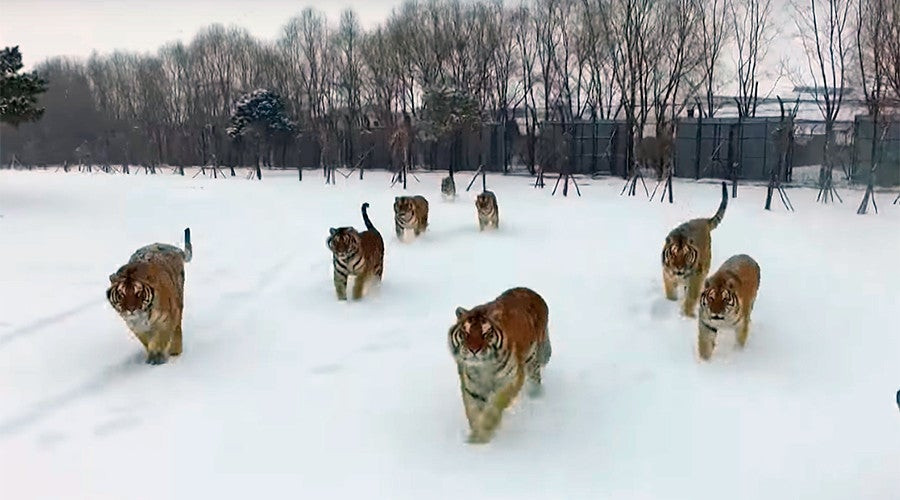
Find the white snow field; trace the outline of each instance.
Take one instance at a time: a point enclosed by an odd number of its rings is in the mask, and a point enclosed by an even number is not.
[[[530,177],[490,175],[487,184],[499,197],[500,231],[478,233],[473,188],[451,203],[440,201],[440,173],[411,175],[408,193],[425,195],[430,200],[430,227],[423,237],[407,245],[397,241],[393,228],[392,198],[404,192],[382,171],[325,185],[320,173],[266,172],[265,179],[186,177],[0,171],[0,496],[6,499],[532,498],[575,499],[900,499],[900,414],[894,397],[900,383],[900,212],[889,193],[878,194],[880,215],[855,215],[861,191],[844,191],[845,204],[817,206],[815,189],[788,189],[797,212],[763,211],[764,187],[742,187],[713,236],[713,269],[735,253],[748,253],[761,264],[762,278],[747,348],[737,351],[731,332],[724,332],[711,362],[700,362],[695,352],[696,324],[663,297],[659,256],[666,232],[688,218],[712,215],[721,199],[718,182],[675,182],[675,205],[619,196],[622,179],[581,180],[582,198],[533,189]],[[456,308],[486,302],[513,285],[533,287],[549,304],[553,355],[544,372],[545,394],[536,400],[521,395],[488,445],[469,445],[456,371],[445,338]],[[145,243],[180,243],[185,226],[191,227],[195,258],[186,267],[185,354],[161,366],[145,365],[143,348],[104,299],[109,276]],[[363,226],[359,206],[365,201],[386,242],[385,283],[360,302],[338,302],[332,288],[331,254],[324,243],[330,226]],[[462,191],[472,174],[459,174],[457,184]]]

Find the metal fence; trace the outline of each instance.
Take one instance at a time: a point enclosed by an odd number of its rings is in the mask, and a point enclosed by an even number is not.
[[[674,175],[678,177],[688,177],[697,179],[703,177],[730,178],[735,170],[739,179],[765,180],[770,178],[773,169],[777,169],[779,153],[775,146],[775,132],[780,123],[780,119],[776,117],[738,119],[734,118],[686,118],[678,122],[675,140],[674,165]],[[788,178],[790,169],[786,169]]]
[[[879,120],[877,130],[871,116],[858,116],[854,122],[854,153],[852,178],[854,182],[866,182],[872,165],[873,154],[878,161],[878,165],[875,177],[875,183],[884,186],[894,186],[900,184],[900,117],[896,116]]]
[[[589,120],[564,123],[551,121],[538,123],[534,137],[529,137],[521,122],[486,123],[455,138],[438,141],[418,137],[411,145],[412,160],[417,167],[428,169],[470,171],[482,168],[493,173],[521,169],[533,162],[548,172],[565,172],[584,175],[600,174],[626,176],[631,156],[629,151],[628,126],[624,121]],[[690,118],[678,120],[672,151],[675,176],[685,178],[730,178],[734,175],[743,180],[766,181],[778,166],[779,155],[777,131],[781,122],[780,117],[736,118]],[[328,138],[328,152],[323,152],[319,137],[312,131],[300,131],[295,136],[276,139],[262,162],[264,166],[315,168],[325,163],[373,169],[395,169],[400,162],[391,152],[390,141],[393,130],[386,126],[334,131]],[[874,155],[878,160],[875,182],[883,187],[900,185],[900,114],[879,118],[877,131],[870,117],[860,115],[852,122],[839,122],[836,127],[836,141],[832,149],[834,166],[854,182],[866,183]],[[824,163],[824,122],[796,119],[793,123],[793,139],[787,146],[784,181],[792,181],[792,167],[820,165]],[[210,142],[208,149],[223,163],[233,166],[255,164],[260,149],[250,142],[236,145],[221,139]],[[130,142],[117,146],[108,141],[93,148],[92,162],[111,164],[128,163],[136,160],[126,147]],[[23,164],[39,164],[37,153],[13,140],[5,131],[3,147],[0,152],[6,167],[15,159]],[[178,143],[189,139],[176,136],[165,143],[165,148],[191,150],[191,146]],[[213,155],[195,154],[196,158],[181,158],[184,166]],[[873,149],[873,140],[880,145]],[[70,162],[81,161],[74,156]]]

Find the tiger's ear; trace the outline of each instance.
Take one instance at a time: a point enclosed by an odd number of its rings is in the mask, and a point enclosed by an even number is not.
[[[455,311],[455,312],[457,319],[459,319],[469,311],[462,307],[457,307]]]
[[[336,228],[332,227],[330,229],[330,235],[333,236],[338,232]]]
[[[117,275],[118,274],[114,273],[109,276],[110,283],[114,283],[117,276]]]
[[[732,278],[728,278],[726,281],[726,285],[729,290],[734,290],[735,286],[736,288],[736,283],[734,279]]]

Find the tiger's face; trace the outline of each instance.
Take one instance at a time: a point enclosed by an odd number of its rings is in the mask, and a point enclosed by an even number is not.
[[[356,254],[359,250],[361,243],[361,239],[359,234],[353,227],[342,227],[340,228],[330,228],[330,235],[326,241],[327,246],[337,257],[341,258]]]
[[[707,279],[704,285],[704,289],[700,297],[700,316],[712,325],[729,325],[737,323],[740,318],[740,304],[736,290],[736,283],[731,279]]]
[[[412,198],[404,196],[399,197],[395,197],[394,208],[395,213],[399,219],[405,222],[409,221],[413,218],[415,207]]]
[[[695,270],[698,262],[699,254],[693,239],[677,235],[667,237],[662,256],[663,266],[673,274],[680,278],[685,278],[692,274]]]
[[[487,214],[491,212],[493,208],[494,203],[494,199],[490,194],[482,193],[477,196],[476,201],[476,207],[478,212]]]
[[[110,277],[111,284],[107,291],[107,299],[114,309],[122,315],[132,315],[148,311],[152,304],[154,296],[154,291],[152,287],[145,283],[129,275],[121,276],[115,274]]]
[[[486,363],[494,361],[503,347],[503,332],[482,312],[472,312],[460,307],[456,309],[457,323],[450,329],[449,336],[450,349],[455,359],[470,364]]]

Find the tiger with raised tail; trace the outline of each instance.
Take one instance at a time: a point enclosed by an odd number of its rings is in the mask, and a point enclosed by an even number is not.
[[[143,345],[147,353],[146,363],[156,365],[165,363],[169,356],[177,356],[183,352],[182,328],[184,285],[184,264],[192,260],[192,247],[189,227],[184,232],[184,250],[172,245],[157,243],[142,247],[133,253],[128,262],[109,277],[110,284],[106,292],[107,300],[122,318],[130,330]]]
[[[384,249],[384,244],[382,236],[372,223],[367,214],[368,203],[363,203],[361,207],[362,216],[367,230],[360,233],[353,227],[330,228],[330,234],[326,241],[327,248],[332,251],[334,272],[333,277],[336,294],[339,300],[347,300],[348,279],[352,276],[354,280],[350,298],[357,300],[361,298],[368,289],[370,285],[380,283],[383,275]]]
[[[682,311],[685,316],[693,317],[703,282],[710,268],[711,256],[711,231],[719,225],[723,218],[728,202],[727,183],[722,182],[722,198],[717,211],[711,218],[701,218],[693,219],[678,226],[667,235],[662,252],[663,281],[666,298],[673,301],[678,299],[677,288],[686,288]]]
[[[486,190],[477,196],[475,202],[480,231],[483,231],[487,226],[498,230],[499,224],[499,211],[496,196],[492,191]]]
[[[548,333],[548,306],[539,294],[528,288],[520,287],[507,290],[494,300],[468,310],[461,307],[456,308],[456,322],[448,331],[449,348],[457,364],[463,402],[470,429],[469,443],[484,443],[490,440],[499,424],[504,411],[521,391],[527,377],[529,385],[528,396],[535,397],[542,393],[541,370],[549,361],[552,351]]]
[[[415,237],[417,237],[427,229],[429,205],[427,200],[423,196],[417,195],[415,196],[401,196],[395,197],[394,207],[395,215],[395,228],[398,239],[404,242],[410,241]]]
[[[750,315],[754,306],[760,282],[760,266],[751,256],[740,254],[731,257],[725,261],[715,273],[705,280],[703,292],[701,292],[698,323],[698,352],[705,361],[710,358],[715,347],[717,333],[721,329],[735,329],[737,344],[741,347],[745,346],[749,332]]]

